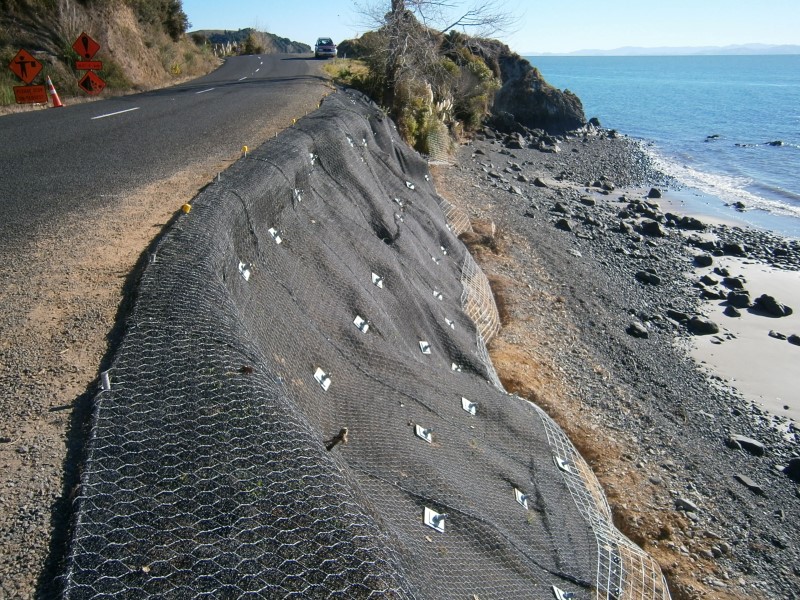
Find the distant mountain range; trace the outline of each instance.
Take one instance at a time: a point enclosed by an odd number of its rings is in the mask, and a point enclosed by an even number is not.
[[[544,53],[538,52],[522,53],[527,56],[648,56],[671,55],[675,56],[690,55],[778,55],[800,54],[800,45],[740,44],[742,45],[685,47],[653,47],[649,48],[628,46],[609,50],[587,49],[566,53]]]

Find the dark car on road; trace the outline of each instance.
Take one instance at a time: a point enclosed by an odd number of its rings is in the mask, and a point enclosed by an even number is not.
[[[331,38],[326,38],[318,38],[315,47],[315,58],[336,58],[336,47]]]

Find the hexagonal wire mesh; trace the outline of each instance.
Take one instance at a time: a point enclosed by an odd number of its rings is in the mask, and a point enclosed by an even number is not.
[[[668,594],[656,564],[612,527],[606,501],[593,475],[558,427],[535,406],[502,390],[483,343],[497,328],[496,310],[485,278],[458,239],[442,213],[456,214],[432,189],[424,162],[397,138],[392,123],[360,95],[339,93],[328,98],[319,110],[230,168],[219,182],[205,189],[152,250],[123,339],[96,399],[81,486],[75,502],[74,532],[62,580],[65,598],[127,597],[292,597],[547,598],[563,592],[565,597],[666,598]]]

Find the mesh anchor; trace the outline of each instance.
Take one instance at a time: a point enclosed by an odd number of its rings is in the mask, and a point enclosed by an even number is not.
[[[101,372],[101,386],[102,390],[107,391],[111,391],[111,385],[110,374],[108,370]]]
[[[314,377],[320,385],[324,391],[328,390],[331,384],[331,379],[330,374],[326,374],[321,368],[317,368],[314,374]]]
[[[270,228],[268,231],[271,236],[276,243],[277,244],[281,244],[282,240],[279,234],[279,231],[275,228]]]
[[[380,276],[376,274],[373,271],[372,276],[372,283],[377,287],[382,289],[384,286],[384,279]]]
[[[446,255],[448,254],[448,250],[444,246],[440,246],[440,249],[443,254]]]
[[[554,461],[557,467],[561,470],[568,473],[572,473],[572,467],[567,461],[562,458],[558,456],[554,456]]]
[[[440,258],[433,256],[431,256],[431,258],[435,264],[440,264],[441,260]]]
[[[452,329],[454,330],[455,328],[455,322],[452,320],[448,318],[445,318],[445,321],[448,326]]]
[[[443,513],[438,513],[427,507],[425,507],[423,520],[426,525],[441,533],[444,533],[444,522],[448,515]]]
[[[252,265],[249,263],[239,262],[239,271],[242,276],[245,280],[245,281],[249,281],[249,279],[252,273]]]
[[[406,185],[408,189],[415,190],[415,187],[413,183],[409,181],[406,181]]]
[[[437,290],[434,289],[433,291],[433,295],[437,300],[442,301],[443,300],[443,296],[442,293]]]
[[[430,355],[431,353],[431,346],[429,342],[425,341],[419,341],[419,346],[422,353],[426,355]]]
[[[462,409],[474,416],[477,411],[477,403],[472,402],[466,398],[462,397],[461,400]]]
[[[363,333],[367,333],[369,329],[369,322],[361,317],[362,316],[357,315],[353,322],[356,327]]]
[[[552,590],[556,599],[559,600],[569,600],[575,597],[575,593],[571,592],[566,592],[555,586],[552,586]]]
[[[515,498],[517,502],[527,510],[529,508],[528,503],[529,495],[523,493],[519,489],[515,488],[514,493],[515,491]]]
[[[419,425],[415,423],[415,433],[418,437],[431,444],[432,444],[432,429],[426,429]]]
[[[451,364],[451,371],[460,372],[462,372],[462,367],[456,363],[454,362],[452,363]]]

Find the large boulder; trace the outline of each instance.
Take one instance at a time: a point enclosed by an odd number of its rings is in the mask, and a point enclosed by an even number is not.
[[[531,129],[541,129],[553,134],[559,134],[586,126],[586,119],[580,99],[568,90],[561,91],[547,83],[538,70],[529,61],[510,50],[508,46],[495,40],[481,40],[478,47],[470,48],[482,58],[501,80],[501,87],[495,95],[492,111],[493,115],[510,114],[520,124]]]

